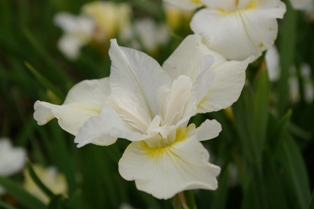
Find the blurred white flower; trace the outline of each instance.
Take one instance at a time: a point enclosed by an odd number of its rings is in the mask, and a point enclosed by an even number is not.
[[[140,49],[142,43],[145,48],[145,49],[151,52],[155,51],[159,47],[163,45],[168,41],[170,37],[170,33],[167,26],[164,24],[158,24],[154,21],[151,19],[147,18],[145,19],[139,19],[134,21],[134,26],[130,25],[122,30],[121,37],[122,40],[126,42],[130,42],[131,47],[133,48]]]
[[[310,64],[304,63],[301,66],[301,74],[303,82],[303,85],[304,99],[307,103],[311,103],[313,101],[314,97],[314,87],[313,82],[311,78],[311,69],[309,65]]]
[[[179,8],[181,7],[175,6],[165,2],[163,5],[165,12],[167,23],[169,27],[170,27],[172,31],[176,31],[180,29],[189,29],[189,24],[191,19],[194,12],[190,10],[186,10]]]
[[[303,63],[300,67],[300,80],[303,84],[303,88],[304,89],[300,89],[300,84],[295,65],[290,68],[290,76],[288,82],[289,85],[290,99],[292,103],[297,103],[300,99],[300,91],[302,90],[304,95],[304,101],[308,103],[309,103],[313,102],[314,96],[314,87],[313,82],[311,76],[311,70],[310,66],[306,63]]]
[[[26,158],[26,151],[22,148],[14,148],[11,143],[10,139],[2,137],[0,137],[0,176],[6,177],[14,174],[22,170],[25,164]],[[5,193],[5,189],[0,186],[0,195]]]
[[[81,47],[85,45],[92,39],[93,33],[95,29],[95,25],[94,21],[90,18],[86,16],[75,16],[71,14],[63,12],[59,12],[54,19],[55,24],[62,28],[65,34],[61,38],[58,43],[58,47],[63,54],[70,59],[75,59],[78,57]]]
[[[286,10],[285,4],[279,0],[207,0],[203,0],[203,2],[207,8],[202,9],[195,14],[190,24],[194,33],[200,34],[209,48],[232,60],[243,60],[252,55],[256,57],[260,56],[261,53],[272,46],[277,36],[278,27],[276,18],[282,18]]]
[[[279,55],[276,47],[275,45],[271,47],[271,48],[266,51],[265,58],[267,68],[268,72],[269,80],[272,82],[276,81],[279,79],[280,75],[280,68]]]
[[[241,62],[235,61],[227,61],[221,56],[208,50],[198,35],[187,37],[179,47],[164,64],[162,68],[155,60],[143,53],[129,48],[119,47],[115,40],[112,40],[109,54],[112,62],[110,78],[105,85],[99,86],[99,88],[82,91],[76,90],[77,86],[70,91],[64,104],[59,106],[43,102],[36,102],[34,116],[41,126],[54,117],[58,118],[61,127],[75,135],[75,141],[80,147],[90,143],[105,145],[113,144],[117,138],[124,138],[132,142],[125,151],[119,162],[119,171],[123,178],[130,180],[135,180],[137,188],[161,199],[170,198],[179,192],[189,189],[217,189],[216,176],[220,173],[220,168],[208,162],[209,158],[208,152],[200,142],[216,137],[221,130],[220,124],[214,120],[207,120],[197,129],[193,123],[187,127],[189,119],[197,113],[204,112],[216,111],[231,105],[239,96],[245,80],[245,70],[250,60]],[[96,98],[103,98],[95,106]],[[87,112],[83,109],[96,110],[92,112]],[[101,95],[101,87],[105,92]],[[92,103],[95,108],[90,108]],[[95,95],[91,99],[90,95]]]
[[[290,0],[290,2],[293,8],[297,10],[300,10],[309,11],[313,10],[314,2],[313,0]]]
[[[291,102],[293,103],[297,103],[299,101],[300,97],[300,92],[299,94],[300,89],[299,86],[299,82],[295,66],[293,66],[288,70],[290,71],[290,75],[288,81],[289,94]]]
[[[47,187],[55,194],[65,194],[67,190],[67,186],[65,178],[62,174],[58,173],[56,168],[54,167],[45,168],[39,165],[32,165],[35,173],[46,187]],[[46,196],[44,192],[40,189],[32,179],[28,171],[24,170],[24,180],[23,187],[30,193],[45,203],[49,203],[49,197]]]
[[[118,4],[114,2],[106,1],[108,2],[102,1],[92,1],[94,2],[86,3],[82,8],[82,14],[86,15],[92,18],[96,24],[95,39],[100,42],[104,40],[108,40],[116,35],[120,31],[125,27],[129,25],[130,18],[131,14],[131,7],[126,3],[120,3]]]
[[[176,6],[181,8],[185,10],[193,10],[202,6],[203,4],[201,0],[162,0],[166,3],[168,3]]]
[[[9,176],[18,172],[24,167],[26,159],[26,151],[22,148],[14,148],[11,143],[11,141],[7,138],[0,138],[0,176]]]

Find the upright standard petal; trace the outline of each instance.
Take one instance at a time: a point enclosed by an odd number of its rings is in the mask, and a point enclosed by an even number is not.
[[[105,79],[93,80],[86,80],[79,83],[74,86],[69,92],[67,96],[63,105],[56,105],[45,102],[40,101],[36,101],[34,105],[35,110],[34,115],[35,120],[37,121],[40,126],[45,124],[55,117],[57,118],[60,126],[66,131],[74,135],[76,135],[86,120],[93,116],[100,115],[102,108],[105,104],[110,93],[109,78],[103,78]]]
[[[115,94],[124,95],[133,94],[140,103],[138,104],[142,109],[142,115],[146,115],[151,121],[159,112],[159,106],[158,95],[162,88],[171,86],[171,80],[167,74],[154,59],[143,53],[135,50],[118,46],[117,41],[112,39],[109,53],[112,63],[111,68],[110,81],[112,93]]]
[[[151,194],[155,197],[161,199],[167,199],[172,197],[176,194],[185,190],[194,189],[204,189],[215,190],[217,187],[217,183],[216,176],[220,173],[220,168],[208,162],[209,158],[208,152],[199,141],[198,131],[195,131],[194,127],[180,128],[176,131],[175,141],[171,144],[167,144],[163,147],[151,147],[144,141],[130,143],[119,162],[119,171],[122,177],[128,180],[134,180],[138,189]],[[194,135],[191,134],[192,131]]]
[[[200,34],[208,47],[229,59],[236,60],[243,60],[252,55],[258,57],[264,50],[269,48],[273,45],[277,35],[278,28],[276,18],[282,18],[286,10],[284,3],[278,0],[272,0],[252,1],[244,0],[236,1],[236,4],[220,5],[216,5],[213,0],[208,0],[206,4],[208,6],[214,5],[216,7],[210,7],[201,10],[195,14],[191,22],[191,27],[194,33]],[[234,5],[231,9],[230,5]]]
[[[193,85],[193,94],[197,102],[197,112],[202,113],[220,110],[233,104],[239,97],[245,82],[245,71],[248,65],[252,60],[252,58],[242,61],[229,61],[217,53],[209,49],[202,41],[200,35],[194,35],[188,36],[165,62],[163,67],[173,80],[180,75],[186,75],[191,78]],[[214,58],[214,64],[212,59],[210,56]]]

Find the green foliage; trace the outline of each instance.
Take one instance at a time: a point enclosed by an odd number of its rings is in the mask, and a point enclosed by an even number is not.
[[[36,100],[42,100],[58,104],[62,103],[68,90],[76,83],[85,79],[95,79],[110,75],[110,62],[107,52],[106,46],[102,46],[103,54],[91,46],[84,47],[79,58],[74,61],[69,60],[61,54],[57,48],[57,43],[62,34],[61,30],[53,24],[53,16],[60,11],[67,11],[77,14],[81,6],[88,1],[38,0],[1,0],[0,8],[0,136],[9,136],[16,146],[26,147],[31,162],[47,166],[54,165],[65,176],[68,189],[65,194],[54,193],[39,178],[33,170],[31,163],[26,166],[37,186],[51,199],[46,205],[22,187],[23,175],[19,174],[8,178],[0,177],[0,185],[5,188],[8,197],[14,200],[14,204],[1,195],[0,200],[0,208],[13,209],[86,209],[119,208],[122,203],[127,203],[137,208],[145,208],[164,209],[173,208],[170,200],[157,200],[151,196],[136,189],[134,182],[126,182],[119,174],[117,164],[128,142],[121,140],[109,147],[99,147],[91,145],[78,149],[73,141],[73,137],[62,130],[55,120],[44,127],[38,126],[33,118],[33,105]],[[222,131],[218,138],[204,144],[210,149],[212,163],[219,164],[222,169],[218,178],[219,186],[216,191],[206,191],[202,190],[185,192],[187,203],[192,209],[196,203],[198,209],[222,209],[226,208],[257,209],[314,209],[314,195],[309,192],[313,191],[314,173],[313,167],[314,131],[314,103],[305,103],[303,92],[299,102],[292,104],[289,98],[289,67],[296,65],[297,71],[303,62],[309,63],[313,71],[314,40],[313,42],[314,25],[305,19],[304,13],[291,9],[290,2],[286,1],[288,9],[284,19],[279,22],[279,35],[276,43],[280,52],[281,75],[278,82],[270,83],[264,59],[259,59],[247,69],[247,82],[238,101],[233,105],[231,115],[224,111],[194,117],[196,125],[208,118],[214,118],[222,124]],[[160,22],[166,21],[161,5],[161,1],[147,0],[132,0],[130,3],[138,16],[149,16]],[[168,45],[154,54],[154,58],[162,63],[172,52],[189,31],[180,31],[173,35]]]

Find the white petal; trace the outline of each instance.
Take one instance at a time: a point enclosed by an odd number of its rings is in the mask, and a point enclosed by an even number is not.
[[[196,34],[195,35],[191,35],[185,38],[182,42],[166,61],[163,64],[163,68],[170,76],[174,80],[180,75],[187,75],[194,82],[196,78],[200,72],[200,61],[202,57],[210,55],[214,58],[215,62],[213,66],[221,62],[226,62],[225,58],[211,50],[205,45],[203,44],[200,36]]]
[[[215,120],[208,120],[208,119],[202,123],[198,128],[193,131],[192,131],[191,135],[197,135],[197,137],[199,141],[203,141],[207,140],[212,139],[218,136],[222,129],[220,123],[219,123]]]
[[[266,1],[253,8],[226,13],[219,10],[205,9],[201,10],[195,14],[191,22],[191,27],[194,33],[200,34],[209,48],[221,54],[229,59],[236,60],[243,60],[252,55],[256,56],[256,57],[260,55],[262,51],[272,46],[277,35],[277,23],[276,18],[282,18],[285,11],[285,5],[279,1],[273,1],[273,3]]]
[[[157,149],[150,148],[144,141],[131,143],[127,148],[119,162],[119,171],[122,177],[128,180],[135,180],[136,185],[139,190],[144,191],[160,199],[167,199],[184,190],[197,189],[208,189],[213,190],[217,189],[217,183],[216,176],[220,173],[220,168],[208,162],[209,158],[208,152],[199,141],[192,136],[190,138],[179,141],[168,147]]]
[[[215,78],[213,82],[205,96],[199,104],[198,108],[198,112],[201,113],[216,111],[226,108],[234,103],[239,97],[243,88],[245,81],[245,71],[252,58],[249,58],[241,62],[237,61],[231,61],[223,63],[217,66],[214,70],[215,74]]]
[[[58,42],[58,47],[61,52],[68,58],[73,60],[77,58],[79,54],[81,47],[85,45],[85,40],[83,40],[73,35],[65,35],[61,37],[61,38]]]
[[[196,104],[199,105],[199,104],[203,99],[209,90],[213,83],[215,78],[215,72],[210,68],[214,62],[213,57],[209,56],[206,56],[201,59],[200,70],[200,72],[196,78],[195,81],[192,91],[196,101]]]
[[[131,49],[118,46],[116,40],[111,40],[111,46],[109,52],[110,57],[112,62],[111,69],[110,82],[113,95],[116,93],[122,95],[122,94],[127,95],[132,94],[138,98],[139,104],[142,108],[142,115],[148,114],[152,120],[159,112],[158,95],[160,90],[165,86],[170,86],[171,84],[170,78],[167,75],[156,61],[147,55],[141,52]]]
[[[18,172],[23,169],[26,159],[26,152],[24,149],[20,148],[16,148],[12,147],[11,142],[6,138],[0,138],[0,176],[9,176]]]
[[[51,104],[46,102],[36,101],[34,105],[35,112],[34,113],[34,118],[40,126],[45,124],[55,117],[57,118],[60,126],[66,131],[74,135],[76,135],[78,131],[83,125],[86,120],[92,116],[100,115],[102,108],[106,101],[106,99],[110,93],[110,89],[108,77],[104,79],[96,80],[86,80],[79,83],[74,86],[69,92],[67,96],[63,105],[57,105]]]
[[[60,27],[66,32],[70,32],[75,30],[77,26],[76,24],[75,17],[75,16],[69,13],[65,12],[59,12],[54,18],[54,23]]]
[[[166,124],[170,125],[174,125],[176,124],[183,119],[183,123],[189,120],[194,114],[196,110],[196,107],[193,107],[193,103],[191,91],[192,87],[192,83],[189,77],[181,75],[173,83],[171,91],[168,96],[164,102],[164,109],[162,109],[162,114],[163,122]]]
[[[280,75],[280,70],[279,55],[276,47],[274,46],[272,47],[266,51],[265,58],[266,63],[269,77],[269,80],[273,82],[277,80],[279,80],[278,79]]]
[[[117,138],[125,138],[131,140],[140,140],[145,139],[145,136],[139,133],[129,131],[115,110],[108,106],[105,106],[102,110],[101,116],[95,116],[88,119],[75,138],[75,143],[78,143],[78,147],[81,147],[89,143],[94,143],[98,145],[107,146],[112,144],[116,142]]]
[[[62,28],[65,32],[66,33],[71,34],[76,33],[80,33],[88,35],[89,34],[90,36],[94,29],[94,21],[90,18],[86,16],[75,16],[69,13],[63,12],[59,12],[54,18],[54,23]]]

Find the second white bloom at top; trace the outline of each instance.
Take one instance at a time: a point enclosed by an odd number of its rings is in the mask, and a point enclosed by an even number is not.
[[[206,7],[195,14],[191,22],[191,27],[194,33],[200,34],[208,47],[229,59],[234,60],[243,60],[252,55],[256,56],[260,56],[261,53],[272,46],[277,36],[278,27],[276,18],[282,18],[286,10],[285,4],[279,0],[202,0]]]

